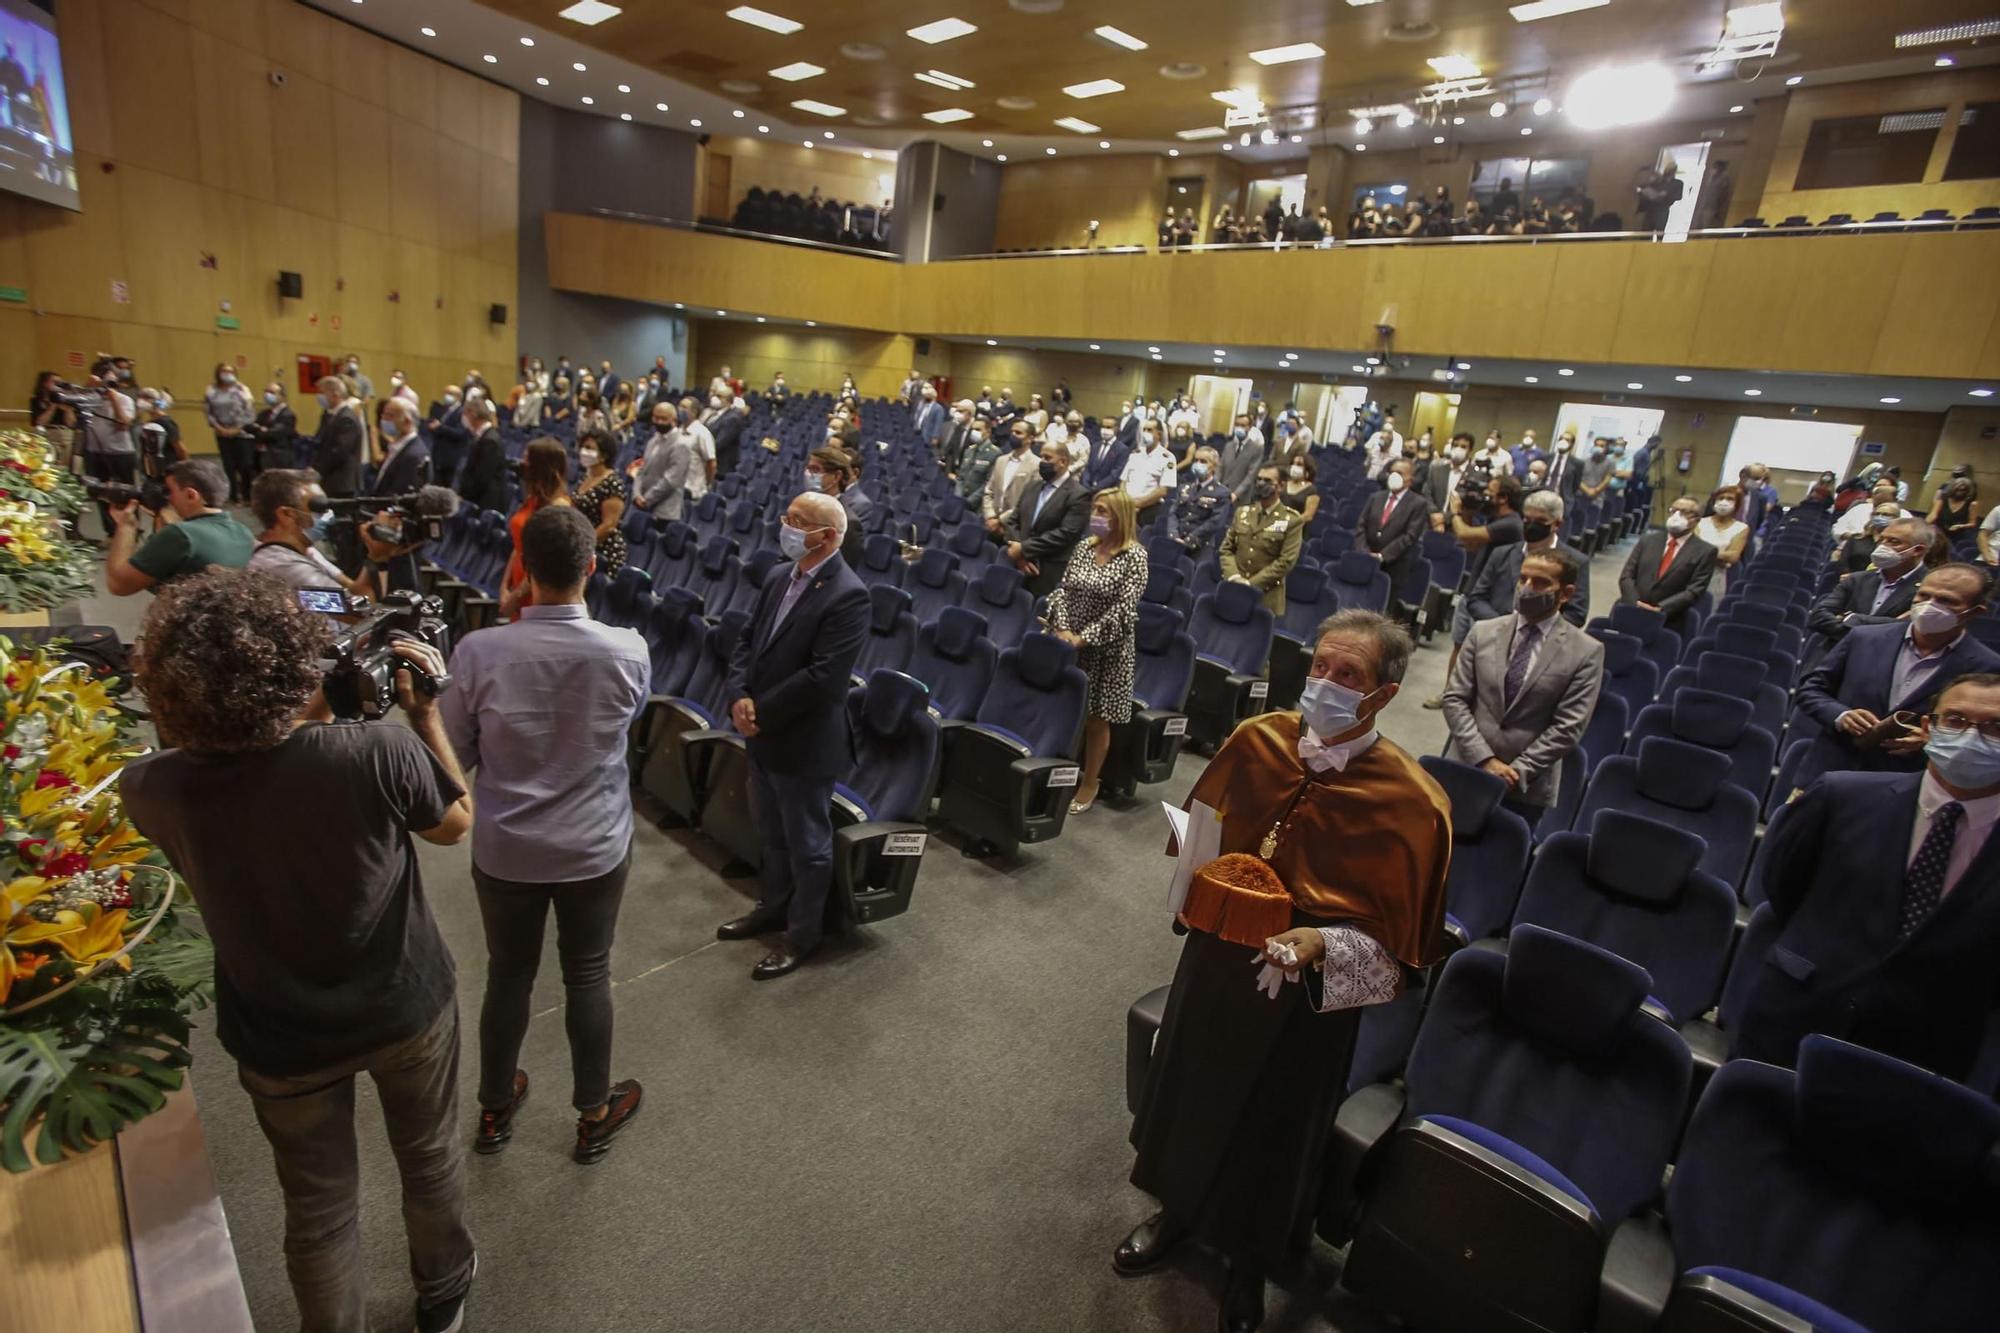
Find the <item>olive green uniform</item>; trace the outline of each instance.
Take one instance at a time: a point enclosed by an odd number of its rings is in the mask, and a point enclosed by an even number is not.
[[[1276,500],[1268,509],[1254,500],[1238,507],[1220,547],[1220,564],[1225,578],[1243,578],[1263,593],[1263,604],[1277,616],[1285,610],[1285,578],[1298,563],[1303,537],[1304,522],[1299,512]]]

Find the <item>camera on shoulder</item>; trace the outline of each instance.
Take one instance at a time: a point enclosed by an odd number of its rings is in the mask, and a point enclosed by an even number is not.
[[[301,589],[298,600],[306,609],[328,614],[360,617],[359,621],[343,626],[324,661],[323,694],[335,717],[344,720],[378,720],[389,712],[397,700],[395,677],[398,670],[409,671],[416,692],[435,699],[449,687],[452,679],[445,673],[433,673],[394,652],[393,644],[408,639],[429,644],[443,657],[449,654],[449,631],[439,599],[411,592],[389,592],[376,604],[364,598],[350,598],[335,589]]]

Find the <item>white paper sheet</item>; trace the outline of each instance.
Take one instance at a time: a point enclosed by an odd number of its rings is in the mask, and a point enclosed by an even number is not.
[[[1177,915],[1183,906],[1194,871],[1219,855],[1221,824],[1219,813],[1197,800],[1186,811],[1165,802],[1161,803],[1168,816],[1179,850],[1169,890],[1168,911]]]

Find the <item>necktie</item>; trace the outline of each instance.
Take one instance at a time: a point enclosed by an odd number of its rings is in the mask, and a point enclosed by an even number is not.
[[[1663,555],[1656,574],[1656,579],[1663,577],[1673,563],[1680,541],[1678,537],[1669,537],[1663,551]]]
[[[1503,684],[1504,700],[1510,707],[1523,685],[1529,669],[1535,645],[1541,632],[1540,623],[1524,623],[1518,633]]]
[[[1899,939],[1906,939],[1937,907],[1943,894],[1950,859],[1963,810],[1958,802],[1947,802],[1937,810],[1916,857],[1909,867],[1901,888],[1898,924]]]
[[[1386,526],[1399,498],[1399,493],[1391,493],[1386,501],[1382,515],[1381,522],[1382,526]]]

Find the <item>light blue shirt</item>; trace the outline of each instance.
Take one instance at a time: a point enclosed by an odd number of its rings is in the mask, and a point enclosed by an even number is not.
[[[627,854],[633,822],[626,754],[628,728],[649,696],[649,650],[637,632],[596,623],[581,604],[525,607],[520,622],[474,632],[459,644],[449,664],[453,682],[440,699],[440,717],[463,767],[474,772],[473,861],[482,872],[498,878],[539,885],[590,879],[614,870]]]

